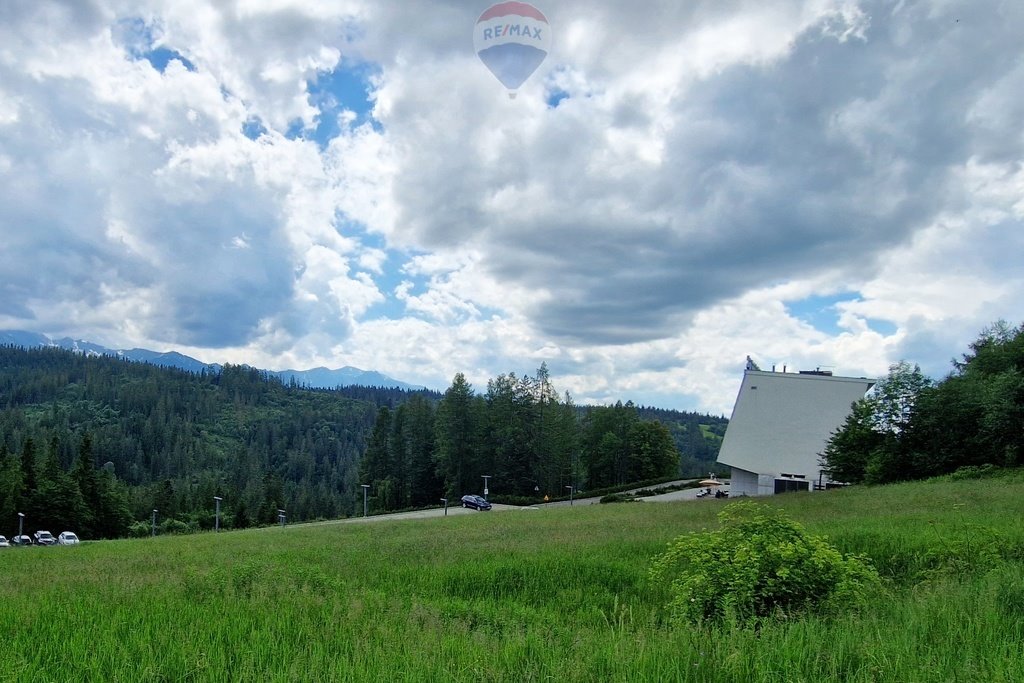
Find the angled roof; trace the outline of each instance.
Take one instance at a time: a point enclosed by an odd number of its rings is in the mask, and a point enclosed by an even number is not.
[[[745,373],[717,461],[730,466],[760,474],[792,474],[805,476],[808,480],[817,478],[820,471],[819,458],[833,432],[842,425],[850,411],[852,403],[862,398],[874,383],[872,379],[833,376],[822,372],[800,373],[771,372],[747,369]]]

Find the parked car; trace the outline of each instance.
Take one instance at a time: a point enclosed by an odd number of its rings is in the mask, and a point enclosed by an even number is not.
[[[68,531],[64,531],[59,534],[57,538],[57,545],[72,545],[79,544],[80,540],[75,533]]]
[[[31,538],[27,535],[16,535],[10,539],[10,544],[13,546],[28,546],[32,545]]]
[[[491,510],[492,506],[488,501],[481,496],[469,494],[462,497],[461,501],[464,508],[471,508],[480,511]]]
[[[4,536],[0,535],[0,547],[10,547],[10,544]]]
[[[55,545],[57,542],[56,538],[48,531],[42,530],[35,532],[33,540],[36,545]]]

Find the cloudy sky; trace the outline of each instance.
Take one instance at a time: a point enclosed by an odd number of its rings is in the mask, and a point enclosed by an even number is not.
[[[763,367],[828,368],[844,375],[878,375],[903,358],[940,377],[983,327],[996,320],[1024,321],[1024,3],[1007,0],[742,0],[536,0],[552,27],[552,52],[513,100],[474,54],[472,29],[489,0],[4,0],[0,5],[0,327],[82,338],[114,347],[181,351],[209,362],[243,362],[271,369],[355,366],[443,390],[460,371],[480,390],[500,372],[530,373],[546,361],[556,387],[583,403],[621,400],[729,415],[748,353]]]

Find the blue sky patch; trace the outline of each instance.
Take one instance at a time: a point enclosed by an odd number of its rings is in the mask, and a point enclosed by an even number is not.
[[[838,326],[839,312],[836,307],[837,303],[857,300],[861,297],[855,292],[841,292],[829,295],[812,296],[799,301],[786,303],[786,308],[790,315],[810,325],[819,331],[831,335],[835,335],[844,331]]]
[[[427,289],[429,278],[422,276],[412,276],[402,271],[402,265],[408,261],[411,255],[406,252],[389,249],[383,235],[367,231],[363,225],[349,219],[343,213],[337,213],[335,219],[335,228],[339,234],[356,241],[366,249],[377,249],[385,252],[386,257],[381,266],[382,273],[366,271],[359,267],[358,260],[353,258],[351,266],[354,272],[366,272],[372,279],[385,298],[383,302],[372,305],[366,313],[366,319],[390,319],[399,320],[406,315],[405,303],[395,296],[395,290],[402,282],[411,281],[413,285],[412,293],[421,294]]]
[[[166,70],[167,66],[171,61],[176,60],[180,61],[188,71],[195,72],[196,68],[194,64],[180,53],[172,49],[164,47],[158,47],[142,54],[141,57],[147,60],[154,68],[162,73]]]
[[[867,319],[866,322],[869,328],[883,336],[893,336],[899,329],[897,325],[887,320],[871,319]]]
[[[158,71],[163,73],[170,62],[176,60],[181,62],[189,72],[196,72],[196,66],[181,53],[174,49],[159,44],[159,38],[160,30],[145,22],[142,18],[135,17],[121,20],[113,27],[114,34],[120,41],[129,55],[136,60],[146,60]]]
[[[373,105],[370,95],[372,87],[371,80],[380,71],[378,66],[367,63],[347,63],[343,62],[331,72],[321,72],[314,81],[310,81],[307,86],[311,103],[321,112],[317,120],[316,128],[309,137],[317,142],[323,148],[343,131],[339,118],[344,111],[350,111],[356,116],[350,125],[357,126],[367,122],[379,130],[379,124],[371,116]]]
[[[570,96],[568,92],[559,88],[555,87],[547,90],[545,100],[549,108],[557,108],[561,102],[569,98]]]
[[[245,136],[252,140],[256,140],[260,137],[268,132],[267,128],[263,124],[261,120],[257,117],[251,117],[245,121],[242,127],[242,131]]]

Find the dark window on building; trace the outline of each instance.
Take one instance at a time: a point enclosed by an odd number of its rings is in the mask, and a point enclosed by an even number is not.
[[[805,491],[809,491],[809,483],[806,481],[791,480],[783,479],[775,479],[775,493],[777,494],[790,492]]]

